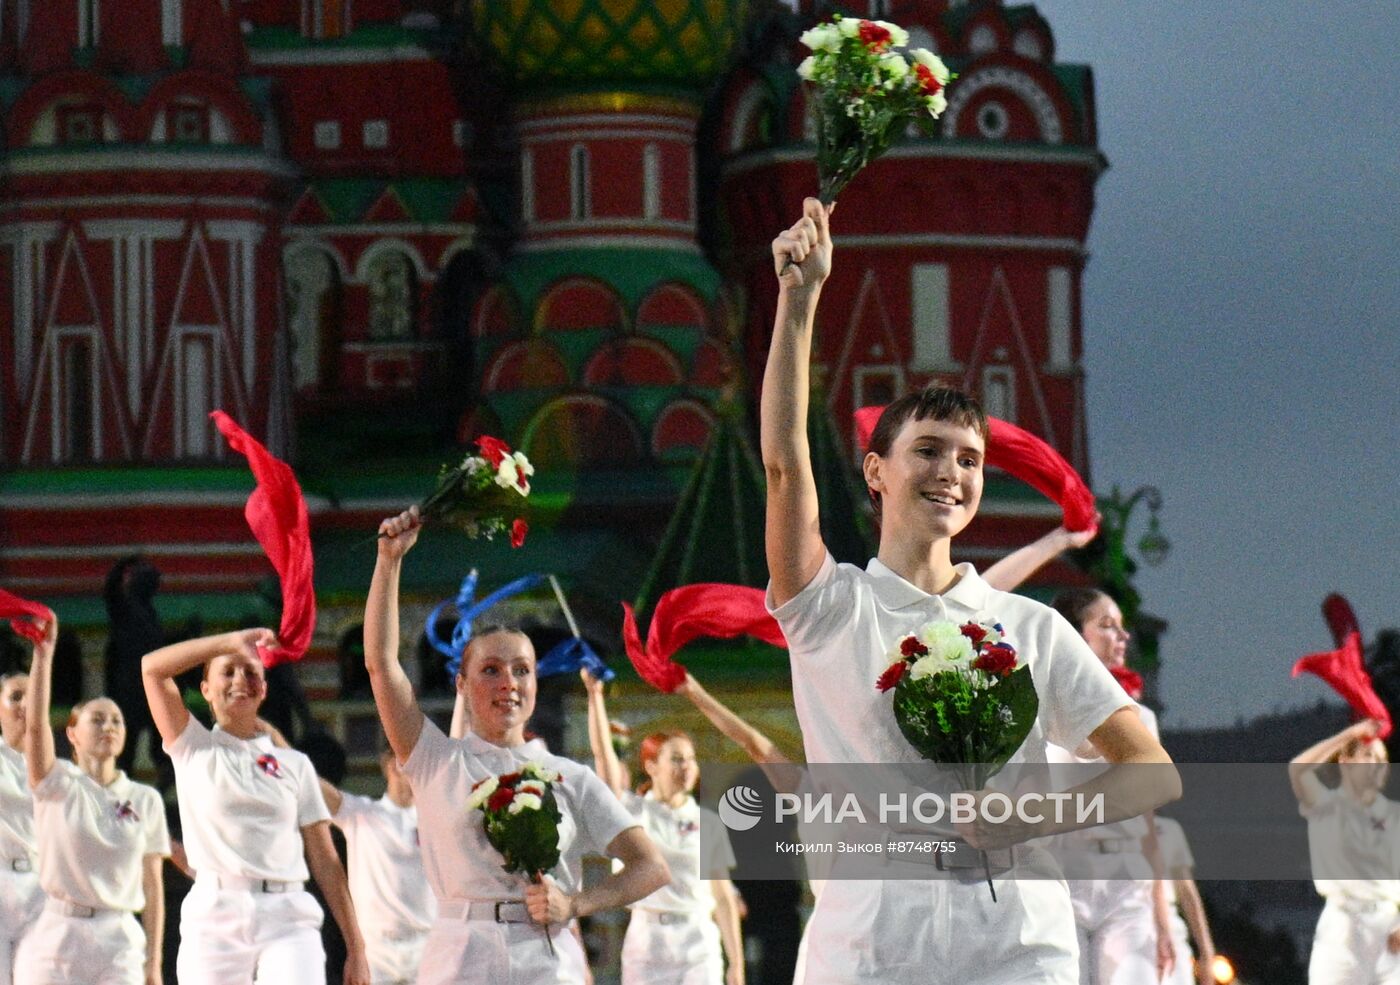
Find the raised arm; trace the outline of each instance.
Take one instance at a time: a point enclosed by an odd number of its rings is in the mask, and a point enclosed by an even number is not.
[[[411,684],[399,661],[399,585],[404,556],[416,541],[421,524],[416,506],[382,522],[379,529],[378,556],[367,600],[364,624],[365,661],[378,711],[390,745],[400,763],[407,761],[420,736],[424,719],[413,692]]]
[[[588,731],[590,746],[594,759],[595,771],[616,795],[621,796],[627,791],[627,773],[612,744],[604,693],[604,683],[589,672],[585,667],[579,671],[587,693],[588,715]]]
[[[998,561],[981,574],[983,578],[993,588],[1008,592],[1012,591],[1042,567],[1067,550],[1084,547],[1098,534],[1096,529],[1071,533],[1064,526],[1060,526]]]
[[[1294,794],[1303,807],[1312,807],[1323,794],[1325,789],[1315,772],[1318,767],[1335,760],[1352,741],[1375,739],[1379,734],[1380,724],[1373,719],[1365,719],[1307,748],[1292,759],[1289,764],[1289,777]]]
[[[48,622],[42,640],[34,644],[29,680],[27,686],[25,729],[23,743],[30,787],[35,788],[48,776],[55,764],[55,746],[50,720],[53,659],[57,633],[57,617]]]
[[[189,720],[189,714],[175,679],[179,675],[224,654],[242,652],[258,660],[258,645],[270,648],[276,645],[275,633],[265,628],[255,628],[188,640],[166,646],[145,655],[142,660],[142,675],[145,692],[156,727],[165,743],[173,743],[183,732]]]
[[[1212,966],[1215,956],[1215,950],[1202,898],[1193,877],[1176,877],[1174,884],[1182,915],[1194,943],[1197,956],[1196,978],[1201,985],[1212,985],[1215,981]],[[1182,956],[1182,960],[1189,960],[1189,956]]]
[[[676,692],[686,697],[721,733],[741,747],[748,756],[760,767],[775,790],[787,792],[794,783],[794,771],[788,768],[792,762],[767,736],[738,715],[708,692],[694,677],[687,673],[686,678]]]
[[[775,324],[763,380],[760,413],[761,447],[766,476],[765,546],[774,604],[781,605],[798,594],[817,574],[826,552],[819,529],[818,503],[807,434],[811,345],[820,288],[831,270],[832,245],[828,226],[829,210],[813,197],[804,201],[804,217],[774,240],[771,248],[779,285]]]
[[[331,838],[328,821],[318,821],[301,828],[307,865],[345,941],[347,953],[343,977],[344,985],[370,985],[371,977],[365,953],[365,944],[358,926],[345,872]]]

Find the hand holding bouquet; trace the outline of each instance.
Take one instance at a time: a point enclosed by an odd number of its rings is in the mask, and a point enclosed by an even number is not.
[[[1003,767],[1029,734],[1038,712],[1038,701],[1029,666],[1020,661],[999,623],[937,621],[926,624],[916,632],[902,637],[891,650],[892,662],[876,682],[880,691],[894,690],[893,711],[901,732],[919,754],[931,761],[952,766],[965,789],[977,792]],[[990,868],[984,852],[982,858],[991,888]]]
[[[953,76],[938,57],[924,48],[906,49],[910,37],[904,29],[888,22],[836,17],[831,22],[820,24],[805,32],[799,40],[814,52],[797,67],[799,76],[816,87],[817,161],[820,200],[829,206],[857,173],[886,151],[908,122],[927,114],[936,119],[946,107],[945,88]]]
[[[490,540],[496,533],[508,531],[512,546],[517,548],[523,545],[528,529],[527,523],[519,514],[530,491],[529,479],[534,473],[534,468],[523,453],[511,451],[507,444],[491,436],[483,436],[477,440],[478,453],[469,455],[457,466],[443,466],[439,474],[437,487],[418,507],[423,521],[438,521],[458,528],[472,538],[483,536]]]
[[[519,771],[488,778],[475,784],[466,804],[468,810],[479,810],[483,813],[485,834],[489,842],[504,858],[503,868],[509,873],[523,873],[534,883],[541,883],[544,874],[558,864],[560,858],[559,829],[562,817],[553,787],[562,782],[560,774],[536,762],[528,762]],[[546,926],[546,940],[552,954],[554,949]]]

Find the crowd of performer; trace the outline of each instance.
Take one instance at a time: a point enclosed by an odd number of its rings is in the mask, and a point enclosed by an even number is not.
[[[592,981],[577,921],[610,910],[631,909],[620,958],[624,985],[744,985],[743,902],[730,879],[734,857],[719,822],[696,805],[696,741],[684,731],[656,733],[641,741],[637,783],[611,743],[603,681],[584,671],[592,768],[553,753],[526,729],[537,703],[536,652],[528,635],[508,625],[475,626],[455,682],[460,711],[447,735],[422,709],[400,661],[399,580],[422,524],[415,508],[382,522],[364,620],[365,664],[384,736],[384,796],[375,800],[338,789],[260,715],[268,690],[262,653],[277,643],[269,629],[249,629],[109,655],[109,689],[128,697],[139,679],[149,720],[173,766],[185,867],[194,882],[180,909],[177,977],[190,985],[324,982],[323,910],[306,885],[313,879],[346,945],[345,983],[572,983]],[[863,467],[880,525],[879,551],[865,568],[837,563],[824,546],[806,430],[810,349],[818,301],[833,260],[827,208],[809,199],[799,220],[773,241],[779,301],[761,403],[761,440],[767,479],[768,606],[786,637],[805,760],[823,763],[918,763],[876,687],[891,641],[933,619],[967,620],[990,613],[1013,630],[1039,696],[1039,712],[1018,757],[1029,762],[1171,765],[1150,712],[1119,684],[1129,635],[1114,600],[1098,592],[1067,593],[1051,608],[1011,592],[1031,571],[1085,537],[1061,529],[982,573],[952,561],[952,542],[978,512],[988,424],[974,400],[937,386],[893,401],[877,423]],[[1152,813],[1177,794],[1174,770],[1149,788],[1108,767],[1078,788],[1107,798],[1113,823],[1090,830],[1048,823],[1034,833],[1102,863],[1102,879],[1019,879],[982,868],[935,880],[816,880],[795,985],[928,982],[1123,985],[1210,980],[1213,947],[1181,829]],[[0,682],[0,985],[160,983],[164,920],[162,865],[173,853],[161,796],[117,765],[140,726],[108,697],[78,703],[65,728],[73,761],[57,760],[50,716],[58,626],[50,620],[27,673]],[[1312,982],[1400,981],[1399,883],[1318,882],[1327,902],[1313,954]],[[559,865],[535,882],[505,872],[468,800],[475,784],[535,762],[559,774]],[[1383,850],[1356,819],[1389,821],[1393,811],[1373,773],[1349,773],[1340,790],[1319,783],[1314,765],[1329,760],[1380,766],[1385,752],[1366,722],[1301,754],[1292,768],[1293,787],[1311,827],[1332,827],[1341,844]],[[688,676],[676,692],[774,779],[795,759]],[[994,856],[1010,846],[1004,829],[975,823],[955,837]],[[215,723],[210,729],[188,712],[177,678],[194,671]],[[606,876],[584,883],[585,856],[615,860]],[[346,835],[349,877],[331,840],[332,824]],[[1023,845],[1022,864],[1039,865],[1037,849]]]

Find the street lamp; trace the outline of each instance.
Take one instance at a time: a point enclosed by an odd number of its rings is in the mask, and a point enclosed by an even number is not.
[[[1126,539],[1129,520],[1132,512],[1139,503],[1145,503],[1150,511],[1148,530],[1135,546],[1145,564],[1155,567],[1164,562],[1170,551],[1170,540],[1161,532],[1158,514],[1163,502],[1160,490],[1150,485],[1140,486],[1125,498],[1116,484],[1110,497],[1100,504],[1110,571],[1119,578],[1126,578],[1128,567]]]

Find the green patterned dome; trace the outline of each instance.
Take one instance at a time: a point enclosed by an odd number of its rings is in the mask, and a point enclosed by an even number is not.
[[[592,88],[600,85],[657,84],[691,88],[707,82],[721,70],[737,37],[745,11],[746,0],[470,0],[472,29],[475,36],[514,81],[551,88]]]

